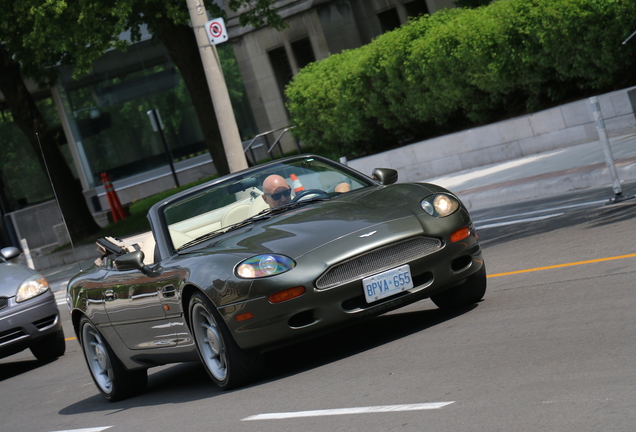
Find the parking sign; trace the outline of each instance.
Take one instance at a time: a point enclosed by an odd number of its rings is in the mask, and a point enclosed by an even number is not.
[[[224,42],[228,40],[227,32],[223,18],[217,18],[207,22],[205,26],[207,34],[211,44],[215,45]]]

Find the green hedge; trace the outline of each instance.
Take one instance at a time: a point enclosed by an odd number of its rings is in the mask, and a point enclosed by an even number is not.
[[[636,29],[636,0],[501,0],[477,9],[450,9],[412,21],[396,30],[382,35],[366,46],[334,55],[305,67],[285,89],[295,135],[315,150],[338,155],[357,156],[393,148],[409,140],[426,138],[534,111],[592,94],[622,88],[636,84],[635,66],[636,40],[624,45],[620,43]]]

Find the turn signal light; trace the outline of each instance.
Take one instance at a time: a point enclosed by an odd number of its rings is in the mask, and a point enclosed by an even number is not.
[[[305,293],[306,289],[302,286],[298,286],[296,287],[290,288],[270,295],[268,298],[271,303],[280,303],[300,296]]]
[[[248,312],[237,315],[235,318],[236,321],[239,322],[247,320],[253,318],[253,314],[251,312]]]
[[[464,227],[452,233],[450,237],[451,242],[457,242],[462,240],[470,236],[470,230],[468,227]]]

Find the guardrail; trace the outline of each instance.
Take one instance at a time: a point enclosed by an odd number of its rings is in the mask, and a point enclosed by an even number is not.
[[[277,148],[279,153],[280,153],[280,157],[284,157],[284,153],[282,147],[280,143],[281,139],[293,126],[288,126],[261,133],[255,136],[244,149],[244,153],[250,152],[251,159],[254,164],[257,162],[256,157],[254,153],[254,148],[262,143],[256,141],[263,137],[266,145],[268,144],[267,136],[280,132],[273,143],[266,150],[270,158],[275,159],[272,153],[275,148]],[[298,150],[299,154],[302,152],[299,142],[296,140],[294,140]]]

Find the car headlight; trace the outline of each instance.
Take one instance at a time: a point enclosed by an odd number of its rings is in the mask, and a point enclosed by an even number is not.
[[[237,276],[247,279],[252,279],[270,276],[286,272],[294,268],[296,264],[292,259],[283,255],[273,254],[265,254],[252,257],[243,261],[237,265],[236,270]]]
[[[429,215],[439,217],[445,217],[454,213],[459,207],[459,201],[452,196],[445,194],[436,194],[428,197],[422,200],[421,205],[423,210]]]
[[[43,276],[39,275],[33,275],[24,281],[20,286],[17,291],[16,296],[16,302],[22,302],[42,294],[49,289],[49,285],[47,281]]]

